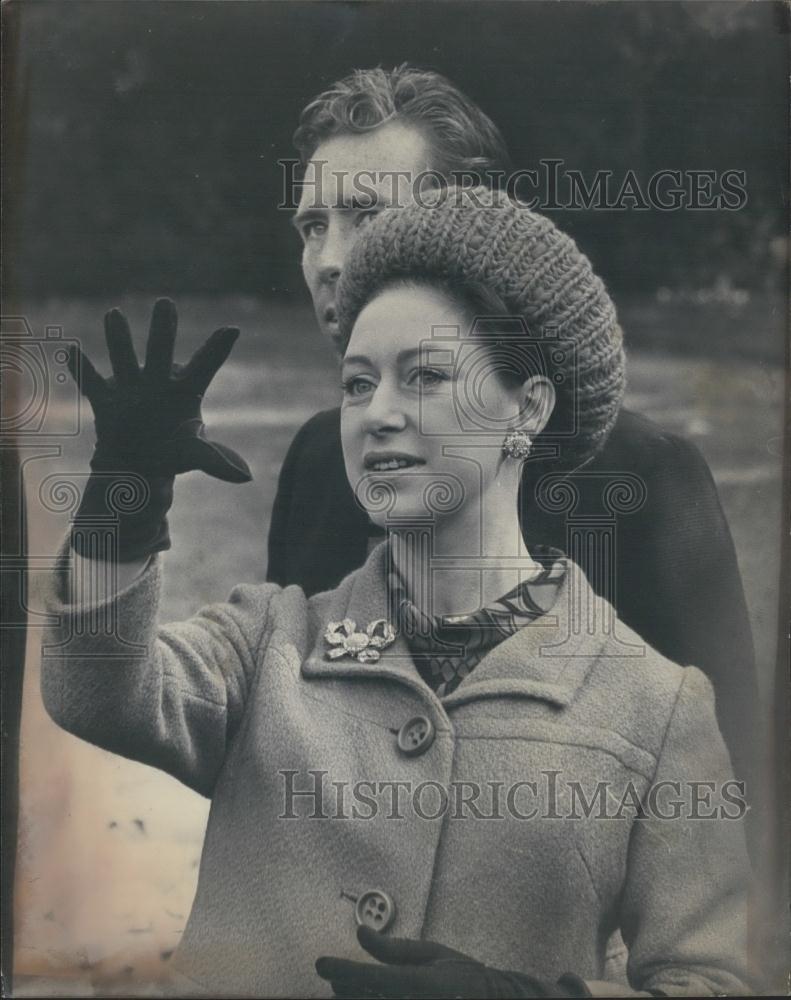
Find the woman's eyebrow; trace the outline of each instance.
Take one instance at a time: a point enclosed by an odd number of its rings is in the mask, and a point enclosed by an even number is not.
[[[352,364],[358,364],[371,367],[372,363],[371,361],[367,356],[361,355],[354,355],[352,356],[345,356],[342,360],[342,367]]]
[[[396,360],[397,364],[402,364],[416,356],[424,355],[427,352],[425,348],[418,347],[402,350],[396,356]],[[347,355],[342,360],[342,368],[349,364],[358,364],[371,367],[374,365],[370,358],[364,355]]]
[[[418,357],[425,355],[426,352],[424,347],[418,347],[416,348],[406,349],[399,352],[396,357],[397,363],[401,364],[417,356]]]

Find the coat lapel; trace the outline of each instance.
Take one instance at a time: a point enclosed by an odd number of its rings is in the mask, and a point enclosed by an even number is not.
[[[560,707],[569,706],[603,647],[605,636],[601,630],[580,628],[581,621],[603,622],[608,619],[592,602],[602,603],[603,599],[594,593],[581,569],[567,558],[567,571],[552,612],[524,626],[489,652],[452,693],[441,699],[442,707],[448,708],[480,699],[507,697],[540,699]],[[377,618],[390,620],[387,587],[388,545],[384,542],[373,550],[365,564],[330,595],[323,595],[327,601],[317,631],[317,641],[301,668],[304,677],[390,677],[433,697],[433,693],[418,674],[405,639],[400,634],[392,645],[382,651],[377,663],[362,663],[349,656],[328,660],[323,633],[328,622],[352,619],[360,631]]]
[[[460,704],[481,698],[502,697],[536,698],[564,708],[572,702],[603,648],[606,636],[603,626],[612,617],[605,613],[606,601],[594,592],[580,567],[570,559],[565,558],[566,574],[551,612],[522,627],[513,635],[496,646],[443,702],[448,706]]]
[[[306,677],[343,677],[352,678],[389,677],[435,697],[416,670],[408,645],[403,636],[398,635],[394,643],[381,651],[379,660],[375,663],[363,663],[347,655],[331,661],[326,657],[327,645],[324,639],[324,631],[329,622],[348,618],[355,622],[357,629],[364,631],[369,624],[378,619],[390,620],[389,599],[387,589],[388,544],[382,541],[370,554],[365,564],[332,593],[318,625],[316,642],[313,649],[302,665],[302,674]]]

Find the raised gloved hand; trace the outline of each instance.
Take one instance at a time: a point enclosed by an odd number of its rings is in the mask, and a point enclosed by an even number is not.
[[[93,522],[111,512],[118,517],[118,558],[122,561],[135,560],[170,546],[166,516],[172,501],[174,475],[196,469],[228,482],[248,482],[252,477],[248,465],[236,452],[207,438],[200,410],[203,393],[228,356],[240,332],[236,328],[217,329],[185,365],[172,364],[178,318],[173,301],[159,298],[153,310],[144,366],[140,369],[126,318],[115,308],[105,315],[105,333],[113,374],[108,380],[101,377],[87,357],[75,347],[69,355],[69,370],[94,411],[97,443],[90,464],[92,470],[74,524]],[[109,503],[114,487],[131,484],[141,487],[148,497],[140,508],[121,512]],[[72,531],[72,546],[82,555],[95,558],[107,557],[83,531]]]
[[[332,957],[320,957],[315,964],[318,975],[331,983],[336,997],[435,998],[460,998],[472,1000],[487,1000],[491,998],[528,998],[592,996],[584,982],[572,974],[563,975],[557,984],[523,973],[493,969],[460,952],[430,941],[391,938],[362,925],[358,930],[358,939],[362,947],[382,964],[364,963]]]

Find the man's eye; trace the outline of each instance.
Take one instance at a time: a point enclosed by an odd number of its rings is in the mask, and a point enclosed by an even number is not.
[[[316,220],[312,220],[304,223],[300,228],[300,233],[304,241],[306,241],[324,234],[327,228],[326,223]]]
[[[350,397],[357,398],[370,394],[375,388],[375,384],[368,378],[361,376],[356,376],[342,381],[342,389],[345,395]]]

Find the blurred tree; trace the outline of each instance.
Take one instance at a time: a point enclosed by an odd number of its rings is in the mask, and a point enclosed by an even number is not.
[[[19,223],[12,242],[19,290],[27,294],[210,291],[301,294],[296,244],[285,214],[276,210],[282,182],[276,159],[292,155],[290,139],[300,108],[316,91],[352,67],[408,61],[442,70],[481,104],[504,130],[520,167],[555,157],[592,180],[598,169],[612,170],[616,188],[630,169],[643,187],[658,169],[746,170],[748,199],[741,211],[547,211],[580,242],[616,290],[652,290],[659,285],[695,288],[726,278],[738,286],[759,289],[779,283],[777,241],[785,235],[787,177],[786,87],[788,56],[781,4],[732,2],[531,3],[490,2],[292,3],[113,2],[39,0],[14,7],[20,25],[16,71],[30,73],[28,133],[23,153],[25,190],[15,191]]]

